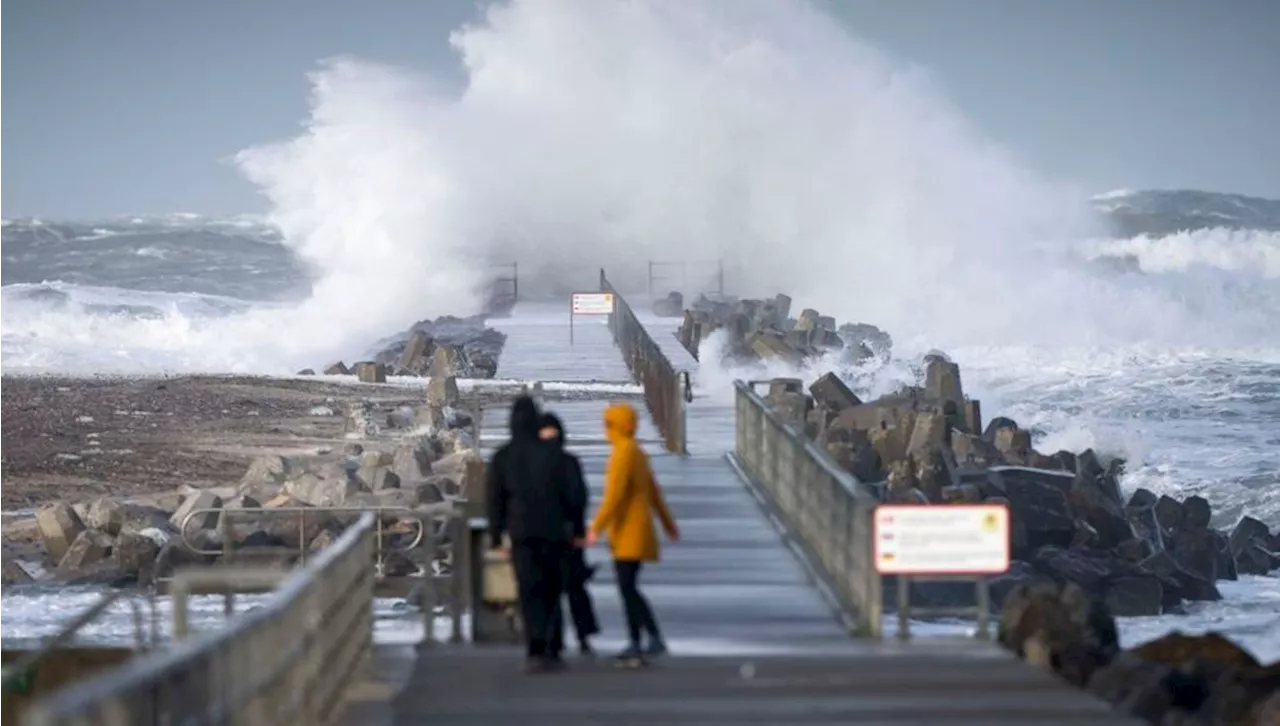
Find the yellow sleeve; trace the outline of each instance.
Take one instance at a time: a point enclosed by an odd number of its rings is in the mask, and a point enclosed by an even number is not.
[[[641,457],[640,465],[644,467],[649,483],[649,501],[651,509],[655,511],[660,520],[665,532],[669,534],[676,530],[674,518],[666,504],[660,487],[650,468],[647,457]]]
[[[634,461],[634,450],[627,446],[617,446],[612,452],[606,468],[603,500],[592,522],[591,531],[597,534],[608,528],[619,515],[630,494],[632,483],[631,469]]]

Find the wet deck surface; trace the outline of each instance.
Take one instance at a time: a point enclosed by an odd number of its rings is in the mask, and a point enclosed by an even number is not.
[[[704,726],[747,724],[968,724],[985,726],[995,724],[1072,724],[1100,726],[1138,723],[1110,713],[1105,705],[991,648],[972,645],[958,648],[911,646],[906,649],[872,648],[839,656],[671,657],[640,670],[620,670],[606,660],[572,660],[566,672],[528,676],[520,672],[520,652],[511,648],[437,648],[420,654],[410,687],[394,702],[397,724],[631,724],[698,724]]]

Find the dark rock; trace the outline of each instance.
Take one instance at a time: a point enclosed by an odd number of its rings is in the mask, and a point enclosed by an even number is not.
[[[1211,508],[1209,502],[1204,498],[1197,495],[1193,495],[1182,502],[1182,517],[1180,523],[1180,528],[1186,530],[1202,530],[1208,528],[1211,518]]]
[[[1257,541],[1265,544],[1270,532],[1266,524],[1248,515],[1242,517],[1233,529],[1229,538],[1229,545],[1233,554],[1238,554],[1246,549],[1247,544]]]
[[[1219,559],[1217,535],[1207,528],[1185,528],[1188,520],[1184,519],[1184,529],[1177,531],[1169,542],[1169,548],[1178,562],[1188,571],[1209,583],[1218,580],[1217,565]]]
[[[1006,597],[1001,613],[997,642],[1031,663],[1052,669],[1069,682],[1079,686],[1085,685],[1094,671],[1110,662],[1118,650],[1118,639],[1115,621],[1102,603],[1074,584],[1058,585],[1037,583],[1017,587]]]
[[[1228,535],[1215,529],[1213,533],[1217,546],[1218,554],[1216,568],[1218,578],[1223,580],[1234,581],[1238,579],[1238,571],[1235,556],[1230,546]]]
[[[1122,576],[1111,581],[1106,588],[1104,602],[1111,613],[1118,617],[1159,615],[1163,612],[1164,594],[1161,580],[1154,576]]]
[[[809,387],[810,393],[814,399],[815,406],[836,413],[850,407],[860,405],[862,402],[845,383],[833,373],[828,372],[822,376]]]
[[[1167,582],[1173,584],[1172,588],[1165,588],[1168,593],[1182,599],[1196,601],[1216,601],[1223,598],[1213,582],[1187,570],[1169,552],[1158,552],[1140,563],[1141,570],[1160,576]]]
[[[1166,495],[1161,495],[1155,506],[1157,520],[1165,532],[1173,532],[1180,528],[1183,516],[1181,503]]]
[[[1075,538],[1077,529],[1069,510],[1066,494],[1073,477],[1062,472],[1016,467],[994,467],[988,470],[988,496],[999,496],[1008,500],[1011,512],[1012,528],[1012,554],[1015,559],[1029,559],[1032,553],[1044,546],[1068,547]]]
[[[994,444],[997,432],[1003,429],[1018,429],[1018,425],[1014,420],[1004,417],[994,417],[987,425],[982,434],[982,438],[988,442]]]

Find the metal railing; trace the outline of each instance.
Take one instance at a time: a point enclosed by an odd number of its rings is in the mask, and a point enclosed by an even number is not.
[[[383,571],[386,553],[411,551],[422,543],[426,535],[425,520],[448,514],[450,505],[440,507],[413,508],[406,506],[291,506],[264,508],[202,508],[190,510],[178,525],[183,544],[192,553],[203,555],[221,555],[227,560],[236,550],[232,517],[263,518],[293,515],[297,517],[298,547],[280,547],[264,548],[271,550],[297,551],[301,564],[305,565],[314,532],[307,532],[308,514],[312,515],[311,523],[322,527],[329,523],[336,514],[358,515],[368,512],[376,514],[375,523],[375,565],[379,575]],[[188,525],[194,517],[218,515],[219,547],[203,547],[189,539],[194,532]],[[386,516],[394,516],[400,521],[412,523],[415,529],[414,535],[407,545],[387,546],[385,526]]]
[[[143,598],[140,593],[127,590],[115,590],[105,595],[33,650],[27,651],[12,662],[3,666],[3,685],[6,693],[16,684],[24,679],[45,658],[55,651],[72,643],[82,629],[107,613],[116,602],[124,602],[130,610],[134,627],[135,648],[140,651],[147,650],[159,642],[159,631],[158,616],[154,598]],[[149,613],[144,615],[142,603],[143,599],[149,605]]]
[[[685,406],[692,396],[688,372],[677,371],[639,321],[626,301],[611,284],[602,268],[600,272],[600,290],[613,294],[615,302],[614,311],[608,318],[609,328],[634,378],[643,388],[647,407],[664,441],[665,448],[670,452],[682,455],[687,453]]]
[[[739,381],[735,384],[735,446],[733,457],[737,465],[768,498],[782,520],[807,551],[810,560],[844,611],[851,629],[860,636],[881,637],[883,607],[881,578],[873,562],[872,517],[877,500],[856,478],[844,471],[799,429],[782,419],[754,389],[754,383]]]
[[[668,291],[660,291],[656,283],[664,283],[671,290],[676,290],[684,294],[700,294],[711,293],[721,297],[725,292],[723,260],[699,262],[679,261],[657,261],[651,260],[648,264],[648,295],[651,300],[660,294],[664,295]],[[690,290],[690,266],[706,271],[705,279],[697,279],[695,283],[696,289]]]
[[[233,617],[223,629],[191,636],[33,705],[25,722],[30,726],[129,726],[169,724],[335,724],[341,716],[347,687],[360,679],[369,662],[372,647],[374,579],[369,563],[374,554],[375,515],[366,513],[305,567],[291,573],[265,605]]]

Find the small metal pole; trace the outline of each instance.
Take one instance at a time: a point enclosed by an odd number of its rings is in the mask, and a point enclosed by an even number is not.
[[[436,594],[435,576],[436,544],[433,515],[425,515],[424,522],[426,533],[425,541],[427,566],[423,584],[422,604],[424,631],[423,643],[427,646],[435,645],[434,627]]]
[[[170,593],[173,611],[173,637],[175,641],[184,639],[189,631],[187,602],[188,596],[186,580],[176,575],[171,582]]]
[[[990,621],[990,596],[987,577],[979,575],[976,579],[977,624],[978,626],[976,636],[980,639],[991,640]]]
[[[899,574],[897,580],[897,600],[898,629],[897,636],[902,641],[909,640],[910,636],[909,616],[910,606],[910,581],[908,576]]]
[[[464,553],[465,547],[463,540],[468,534],[466,527],[467,521],[464,516],[455,515],[451,521],[453,533],[452,548],[451,595],[451,626],[450,643],[462,643],[462,627],[464,595],[464,579],[466,565]]]

